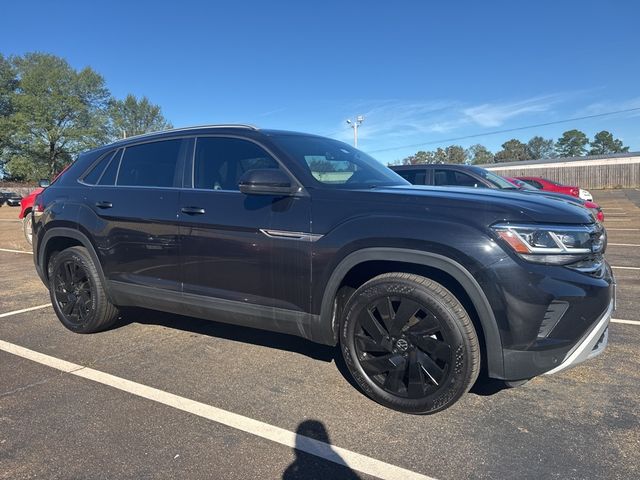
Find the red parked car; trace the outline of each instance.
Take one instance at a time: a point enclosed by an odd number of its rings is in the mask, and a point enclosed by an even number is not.
[[[22,221],[24,234],[27,241],[31,246],[32,242],[32,212],[34,203],[36,198],[50,183],[48,180],[40,180],[39,187],[32,191],[25,197],[20,200],[21,211],[20,209],[19,217]]]
[[[519,177],[515,178],[507,177],[503,177],[507,180],[516,186],[520,188],[529,189],[541,189],[532,182],[524,179],[527,177]],[[592,201],[583,199],[584,201],[584,207],[592,211],[596,218],[600,222],[604,222],[604,214],[600,206],[596,203]]]
[[[541,190],[545,190],[581,198],[584,200],[593,201],[593,197],[588,191],[576,186],[571,186],[563,185],[553,181],[539,177],[523,177],[515,177],[518,179],[526,182]]]
[[[33,206],[36,196],[44,190],[44,188],[40,187],[32,191],[25,197],[21,199],[20,203],[21,209],[18,218],[22,220],[23,227],[23,231],[26,239],[29,244],[32,244],[32,212]]]

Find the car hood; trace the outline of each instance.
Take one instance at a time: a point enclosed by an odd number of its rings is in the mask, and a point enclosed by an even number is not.
[[[584,206],[585,202],[583,199],[569,195],[557,192],[546,190],[537,190],[519,189],[513,191],[527,195],[542,195],[547,197],[552,198],[563,200],[568,202]]]
[[[370,190],[376,194],[386,196],[385,201],[390,201],[395,197],[408,196],[412,197],[412,203],[433,211],[446,211],[454,217],[456,210],[464,209],[464,214],[460,216],[469,218],[470,212],[476,212],[479,221],[485,222],[502,221],[571,224],[587,224],[595,222],[591,212],[572,199],[566,199],[564,195],[529,194],[514,190],[481,189],[457,187],[440,187],[409,185],[381,187]],[[407,200],[398,200],[405,205]]]

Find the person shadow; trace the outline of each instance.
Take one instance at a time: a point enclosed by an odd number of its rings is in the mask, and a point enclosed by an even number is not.
[[[320,480],[333,479],[356,480],[360,479],[356,472],[346,465],[341,456],[332,449],[329,436],[323,423],[317,420],[307,420],[300,423],[296,430],[296,438],[294,451],[296,458],[287,468],[282,475],[282,480],[303,480],[316,479]]]

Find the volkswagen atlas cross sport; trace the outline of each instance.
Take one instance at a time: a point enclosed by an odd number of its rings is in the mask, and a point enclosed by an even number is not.
[[[243,126],[209,126],[175,130],[134,137],[83,153],[63,174],[37,197],[33,220],[34,259],[40,278],[48,286],[55,312],[65,327],[77,333],[95,332],[111,327],[121,306],[137,306],[295,335],[326,345],[339,345],[349,370],[364,393],[381,404],[404,412],[425,414],[447,409],[468,391],[483,368],[487,376],[515,384],[541,374],[561,371],[601,352],[607,343],[607,329],[613,306],[614,279],[604,257],[606,233],[585,208],[544,198],[488,189],[421,187],[412,185],[368,155],[341,142],[319,136]]]

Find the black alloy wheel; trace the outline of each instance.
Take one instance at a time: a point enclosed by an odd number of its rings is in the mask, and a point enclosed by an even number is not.
[[[472,386],[479,374],[480,352],[477,334],[468,314],[456,297],[439,283],[418,275],[394,272],[380,275],[370,280],[355,291],[348,301],[341,319],[340,338],[343,356],[353,377],[366,394],[379,403],[400,411],[417,414],[435,413],[452,405]]]
[[[98,270],[98,266],[85,247],[75,246],[51,254],[47,270],[51,301],[58,318],[65,327],[77,333],[92,333],[107,329],[115,322],[119,314],[117,307],[110,302],[104,288],[102,278]]]
[[[405,297],[397,296],[385,296],[361,310],[356,321],[356,349],[360,363],[367,374],[384,390],[395,395],[411,398],[421,398],[427,392],[436,390],[451,368],[452,352],[448,338],[438,319],[428,307]]]
[[[59,263],[53,274],[53,294],[58,307],[65,316],[69,323],[76,325],[80,325],[84,323],[92,312],[93,307],[91,286],[89,278],[81,263],[76,258],[72,258]]]

